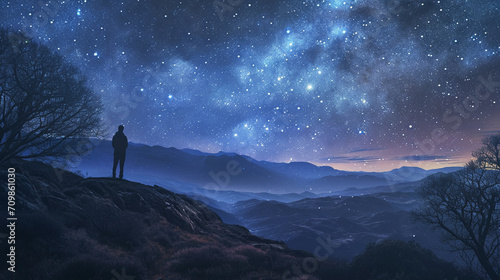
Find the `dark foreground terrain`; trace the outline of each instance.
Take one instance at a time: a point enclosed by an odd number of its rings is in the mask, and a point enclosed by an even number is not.
[[[149,186],[129,181],[104,178],[84,178],[37,162],[17,162],[1,167],[0,174],[2,179],[2,196],[6,199],[7,187],[7,167],[14,167],[16,178],[16,215],[15,274],[6,269],[10,265],[2,261],[0,279],[73,279],[77,280],[102,279],[240,279],[474,279],[457,270],[452,264],[438,259],[433,253],[412,242],[388,241],[370,245],[350,263],[340,263],[326,260],[330,250],[327,244],[320,245],[316,256],[303,251],[290,250],[284,243],[261,238],[253,235],[244,227],[224,224],[218,216],[202,203],[183,195],[176,194],[157,186]],[[6,235],[1,234],[0,250],[4,258],[10,249]],[[6,207],[2,207],[2,218],[7,216]]]

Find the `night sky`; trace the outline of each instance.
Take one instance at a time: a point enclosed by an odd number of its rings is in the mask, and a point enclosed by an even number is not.
[[[301,0],[261,1],[239,0],[214,1],[126,0],[2,1],[0,5],[0,26],[24,32],[62,55],[86,74],[91,88],[102,97],[105,108],[104,119],[111,137],[122,122],[129,140],[134,142],[169,147],[198,149],[207,152],[235,152],[270,161],[307,161],[346,170],[389,170],[403,165],[430,168],[462,165],[480,145],[480,138],[500,130],[500,0],[471,1],[323,0]]]

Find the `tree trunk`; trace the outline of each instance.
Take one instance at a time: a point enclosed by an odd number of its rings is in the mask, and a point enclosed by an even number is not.
[[[495,270],[491,264],[486,256],[486,255],[481,253],[481,256],[478,256],[478,261],[479,261],[481,265],[485,270],[491,280],[500,280],[500,276],[499,275]]]

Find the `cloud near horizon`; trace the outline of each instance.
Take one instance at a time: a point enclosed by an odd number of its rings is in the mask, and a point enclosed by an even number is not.
[[[381,159],[380,157],[372,156],[357,157],[337,156],[330,156],[332,157],[321,158],[318,162],[325,163],[340,163],[361,162],[370,163],[373,162],[380,161]]]
[[[446,163],[448,165],[454,165],[461,164],[465,163],[458,157],[449,155],[414,155],[412,156],[405,156],[392,158],[391,160],[398,161],[404,161],[413,163],[424,162]]]

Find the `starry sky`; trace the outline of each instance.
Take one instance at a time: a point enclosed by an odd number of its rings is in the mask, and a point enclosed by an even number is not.
[[[405,166],[418,166],[426,169],[462,165],[480,145],[481,137],[500,131],[500,1],[443,0],[439,1],[391,0],[269,0],[263,1],[241,0],[124,0],[2,1],[0,5],[0,26],[24,33],[54,50],[87,75],[90,87],[102,98],[105,107],[104,122],[111,138],[118,124],[123,124],[129,140],[138,143],[196,149],[207,152],[235,152],[263,160],[282,162],[304,161],[346,170],[379,171]]]

